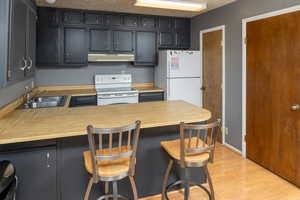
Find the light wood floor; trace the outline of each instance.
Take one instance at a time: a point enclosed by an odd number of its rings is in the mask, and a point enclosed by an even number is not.
[[[209,164],[209,169],[212,177],[216,195],[216,200],[300,200],[300,189],[291,184],[249,160],[243,159],[241,155],[227,148],[222,145],[218,145],[216,149],[215,160],[214,164]],[[203,192],[197,188],[192,188],[191,193],[191,200],[205,200],[209,198]],[[171,200],[183,200],[182,190],[178,192],[174,192],[169,195]],[[146,197],[142,200],[160,200],[160,196]]]

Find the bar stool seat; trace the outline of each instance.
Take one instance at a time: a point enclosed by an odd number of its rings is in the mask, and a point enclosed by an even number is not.
[[[141,123],[140,121],[136,121],[135,123],[120,127],[106,128],[96,128],[91,125],[87,127],[89,146],[89,150],[83,152],[84,165],[90,177],[84,197],[84,200],[89,200],[90,195],[93,185],[103,181],[104,185],[104,195],[100,196],[97,200],[106,200],[110,199],[117,200],[121,199],[124,200],[130,200],[128,199],[138,200],[138,194],[136,184],[134,179],[136,162],[136,155],[140,131]],[[132,188],[133,197],[129,198],[121,195],[118,192],[118,181],[128,177]],[[112,184],[112,192],[110,195],[110,184]]]
[[[98,169],[98,174],[99,176],[108,177],[113,177],[120,176],[123,174],[128,173],[130,165],[130,160],[127,156],[127,158],[121,158],[116,160],[106,161],[97,161]],[[83,154],[85,167],[87,171],[91,174],[93,174],[93,170],[92,157],[91,151],[85,151]],[[96,154],[99,155],[108,155],[110,154],[109,149],[103,149],[102,151],[96,150]],[[122,146],[121,152],[127,152],[132,149],[126,146]],[[112,154],[115,155],[119,153],[119,152],[118,148],[113,148],[112,150]]]
[[[215,200],[213,187],[211,178],[208,169],[207,165],[213,162],[216,139],[218,134],[221,121],[219,120],[212,123],[207,124],[195,125],[180,123],[180,138],[176,140],[168,141],[162,141],[161,144],[162,147],[166,152],[170,158],[169,163],[164,175],[162,187],[162,200],[169,200],[168,195],[168,191],[176,186],[184,186],[184,200],[190,200],[190,186],[194,185],[198,186],[206,192],[210,200]],[[194,182],[190,177],[191,177],[189,168],[202,168],[206,176],[206,181],[209,186],[209,191],[206,187],[199,183]],[[168,184],[169,180],[169,176],[174,164],[178,164],[184,173],[180,178],[180,180],[176,180],[175,182]]]
[[[178,161],[180,161],[181,157],[180,158],[181,153],[180,144],[180,139],[176,139],[178,140],[166,141],[161,142],[161,145],[166,152],[174,159]],[[189,155],[185,155],[185,161],[188,162],[192,163],[197,162],[201,162],[205,163],[206,160],[208,163],[210,156],[210,152],[208,151],[206,152],[198,153]],[[198,145],[202,147],[208,147],[204,141],[196,137],[192,137],[190,145],[195,147],[198,141]],[[189,142],[189,139],[185,139],[186,146]]]

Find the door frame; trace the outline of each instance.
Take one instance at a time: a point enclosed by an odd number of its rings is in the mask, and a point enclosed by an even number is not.
[[[264,19],[272,17],[290,13],[298,11],[300,11],[300,5],[296,5],[298,6],[294,6],[287,8],[271,12],[266,13],[248,18],[242,19],[242,52],[243,56],[242,57],[243,61],[242,66],[242,91],[243,89],[242,96],[242,154],[245,159],[246,157],[246,144],[246,132],[247,118],[246,120],[247,108],[246,102],[247,94],[247,79],[246,81],[247,75],[247,40],[246,42],[247,36],[247,23]]]
[[[218,26],[200,31],[200,52],[202,69],[203,71],[203,36],[205,33],[212,32],[220,30],[222,31],[222,143],[227,146],[237,151],[234,147],[226,143],[225,138],[225,136],[227,133],[228,132],[226,127],[225,126],[225,87],[225,64],[226,66],[225,60],[226,62],[225,53],[225,43],[226,45],[225,38],[225,29],[226,29],[225,25],[220,25],[222,26]],[[203,103],[203,98],[202,101]]]

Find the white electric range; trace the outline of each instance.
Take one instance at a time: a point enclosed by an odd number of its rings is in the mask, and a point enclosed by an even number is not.
[[[138,103],[138,92],[136,89],[132,88],[132,76],[129,74],[115,74],[111,75],[95,75],[95,85],[97,96],[97,105],[99,106],[113,104],[119,104]]]

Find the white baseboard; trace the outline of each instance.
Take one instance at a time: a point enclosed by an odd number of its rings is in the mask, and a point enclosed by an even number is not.
[[[242,151],[231,145],[225,142],[223,144],[227,147],[236,152],[242,155]]]

